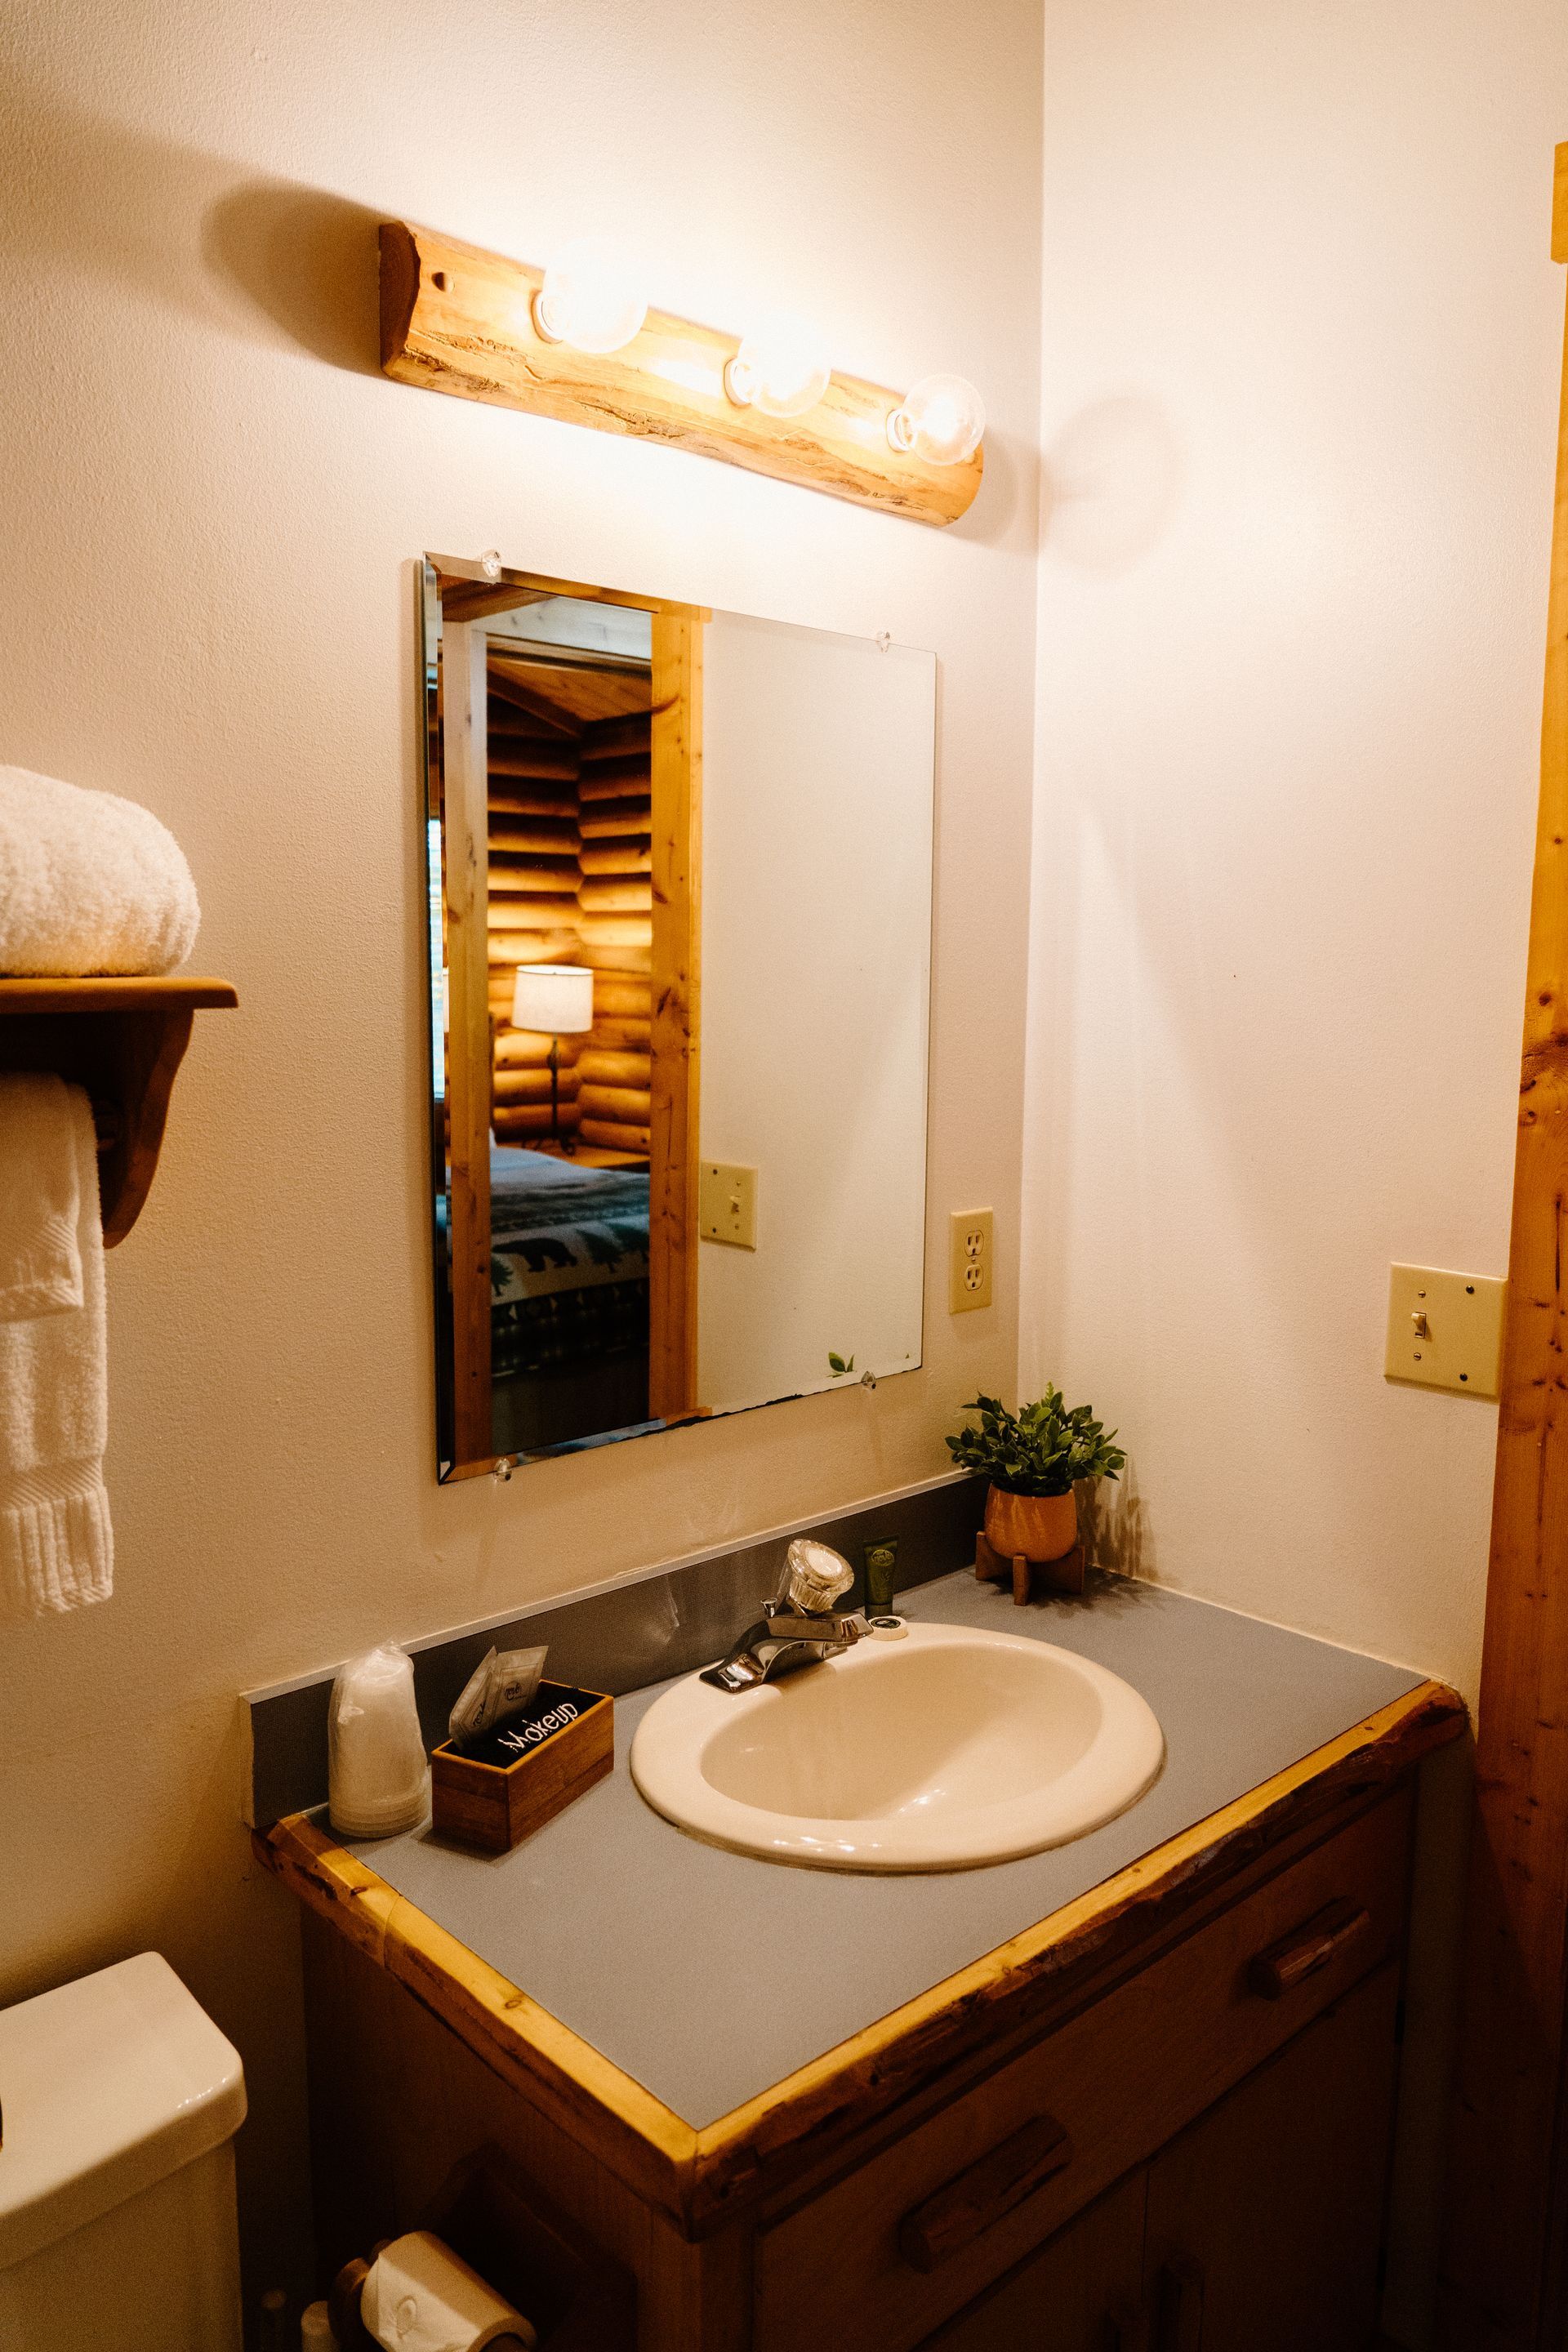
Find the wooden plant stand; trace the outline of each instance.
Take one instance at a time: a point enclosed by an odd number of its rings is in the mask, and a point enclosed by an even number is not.
[[[1034,1561],[1020,1553],[1009,1557],[995,1550],[982,1528],[976,1534],[975,1573],[977,1580],[1003,1583],[1011,1579],[1015,1604],[1024,1606],[1031,1600],[1037,1578],[1045,1590],[1078,1593],[1085,1590],[1086,1555],[1080,1541],[1055,1559]]]

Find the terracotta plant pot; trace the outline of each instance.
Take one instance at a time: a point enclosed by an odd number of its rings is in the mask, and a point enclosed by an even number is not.
[[[993,1485],[988,1487],[984,1524],[985,1534],[994,1551],[1005,1559],[1020,1555],[1034,1562],[1054,1561],[1072,1550],[1078,1540],[1076,1500],[1073,1493],[1047,1496],[1014,1495]]]

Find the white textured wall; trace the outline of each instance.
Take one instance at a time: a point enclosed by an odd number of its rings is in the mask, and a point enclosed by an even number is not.
[[[906,1378],[531,1469],[507,1487],[433,1483],[410,557],[498,546],[512,562],[934,648],[942,657],[931,1230],[955,1206],[995,1202],[1005,1278],[1016,1232],[1031,721],[1038,328],[1038,24],[1026,0],[987,0],[956,41],[939,1],[811,0],[771,16],[679,0],[475,0],[456,10],[397,0],[23,0],[0,28],[0,268],[7,299],[0,394],[5,447],[0,758],[130,793],[168,820],[191,856],[205,908],[197,962],[237,981],[243,1009],[201,1019],[151,1206],[110,1267],[116,1595],[110,1607],[8,1635],[0,1654],[0,2000],[151,1943],[162,1947],[242,2048],[254,2096],[242,2177],[256,2275],[281,2269],[300,2242],[300,2053],[291,1906],[253,1870],[239,1826],[235,1693],[364,1644],[489,1612],[941,1469],[940,1433],[978,1382],[1010,1385],[1016,1334],[1010,1307],[949,1323],[939,1250],[928,1268],[926,1369]],[[994,419],[983,499],[962,526],[932,533],[676,454],[389,385],[374,367],[374,219],[385,210],[535,258],[580,226],[639,231],[668,306],[738,325],[752,290],[818,311],[846,364],[891,383],[953,365],[983,384]]]
[[[1133,1460],[1111,1539],[1145,1575],[1475,1686],[1496,1412],[1482,1403],[1387,1385],[1381,1373],[1390,1260],[1495,1272],[1505,1270],[1564,274],[1548,260],[1553,140],[1568,136],[1568,18],[1557,1],[1047,0],[1040,723],[1021,1346],[1026,1388],[1053,1375],[1121,1424]]]

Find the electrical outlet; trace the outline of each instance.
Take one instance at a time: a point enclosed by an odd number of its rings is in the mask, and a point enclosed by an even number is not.
[[[756,1244],[756,1197],[758,1172],[754,1168],[704,1161],[700,1164],[699,1205],[699,1230],[701,1239],[754,1251]]]
[[[1504,1279],[1395,1264],[1391,1268],[1384,1375],[1393,1380],[1436,1387],[1488,1399],[1497,1398],[1507,1283]]]
[[[989,1208],[952,1213],[950,1222],[950,1312],[955,1314],[990,1307],[993,1302],[993,1213]]]

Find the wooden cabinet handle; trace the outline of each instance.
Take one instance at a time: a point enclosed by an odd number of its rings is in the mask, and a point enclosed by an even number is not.
[[[1369,1931],[1372,1923],[1369,1912],[1342,1898],[1329,1904],[1285,1937],[1255,1957],[1247,1972],[1252,1990],[1265,1999],[1279,2000],[1354,1945]]]
[[[917,2270],[928,2273],[956,2254],[1024,2201],[1071,2161],[1073,2150],[1068,2133],[1054,2118],[1042,2114],[997,2146],[904,2217],[898,2230],[898,2243],[905,2259]]]
[[[1203,2328],[1204,2278],[1198,2264],[1178,2256],[1164,2263],[1156,2276],[1154,2298],[1154,2352],[1200,2352]]]

